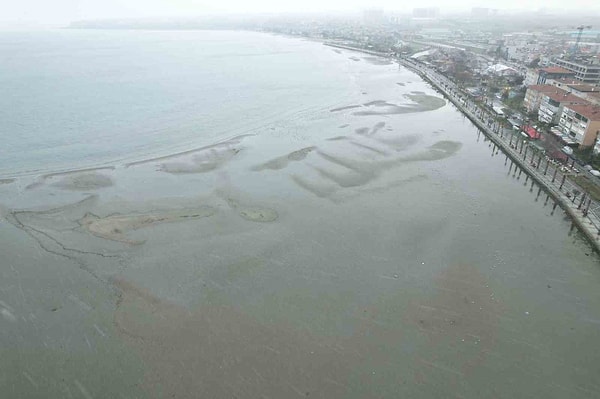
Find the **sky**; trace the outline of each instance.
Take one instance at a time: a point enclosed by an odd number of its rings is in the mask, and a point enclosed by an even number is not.
[[[309,12],[340,11],[359,11],[370,8],[381,8],[385,10],[410,12],[414,7],[422,7],[437,6],[443,11],[452,3],[452,8],[468,10],[472,7],[485,7],[503,9],[512,9],[523,8],[534,10],[539,8],[578,9],[600,8],[600,1],[594,0],[448,0],[421,0],[417,2],[413,0],[15,0],[0,0],[0,25],[61,25],[76,20],[118,18],[137,18],[191,16],[220,13]]]

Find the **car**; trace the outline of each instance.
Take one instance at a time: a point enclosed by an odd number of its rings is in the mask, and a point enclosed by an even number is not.
[[[563,152],[568,155],[572,155],[573,154],[573,150],[572,148],[567,146],[563,146],[561,150]]]
[[[600,171],[593,169],[589,171],[591,172],[590,173],[595,176],[598,177],[600,177]]]

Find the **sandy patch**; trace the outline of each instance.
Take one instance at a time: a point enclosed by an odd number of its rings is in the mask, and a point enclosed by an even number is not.
[[[125,164],[125,167],[130,167],[150,163],[154,163],[158,161],[164,161],[177,159],[179,160],[184,159],[188,156],[192,156],[203,152],[206,154],[206,150],[216,149],[217,151],[225,149],[230,149],[235,148],[246,138],[255,135],[253,134],[242,134],[217,143],[173,154],[132,162]]]
[[[267,169],[274,170],[278,170],[287,167],[290,162],[295,162],[303,160],[307,157],[309,153],[316,149],[313,145],[290,153],[284,156],[273,159],[263,164],[254,167],[250,170],[257,171],[261,171]]]
[[[16,180],[12,178],[7,178],[9,179],[0,179],[0,185],[6,184],[10,184],[14,182]]]
[[[52,184],[52,186],[66,190],[81,191],[95,190],[107,187],[113,186],[113,180],[108,176],[94,172],[89,173],[85,173],[69,175],[63,177],[58,181]]]
[[[428,95],[422,92],[416,92],[416,91],[411,94],[406,94],[405,97],[408,98],[418,104],[424,110],[434,110],[442,107],[446,105],[446,101],[442,98],[434,96]]]
[[[224,145],[201,151],[200,153],[194,155],[187,161],[168,162],[160,165],[159,170],[168,173],[175,174],[204,173],[212,171],[220,167],[229,161],[239,153],[242,150],[238,148],[230,148],[226,145]]]
[[[326,139],[328,141],[339,141],[346,140],[349,138],[346,136],[338,136],[334,137]]]
[[[351,105],[347,106],[330,109],[330,112],[337,112],[350,109],[359,108],[362,106],[360,105]]]
[[[99,217],[90,213],[87,214],[78,221],[79,225],[95,236],[109,240],[130,244],[142,244],[143,241],[132,240],[126,236],[129,232],[159,224],[178,222],[202,218],[212,216],[217,212],[216,208],[208,206],[204,206],[199,208],[164,211],[155,211],[142,214],[114,215],[103,217]]]
[[[390,115],[430,111],[440,108],[446,104],[445,100],[438,97],[417,93],[407,94],[404,96],[414,102],[414,104],[400,105],[381,100],[372,101],[362,105],[367,109],[359,111],[353,112],[353,115],[359,116]]]
[[[415,134],[408,134],[410,135],[392,136],[379,136],[372,138],[375,140],[390,147],[395,150],[398,151],[404,150],[418,143],[421,139],[419,135]]]
[[[326,184],[319,182],[314,181],[298,175],[292,175],[291,177],[294,182],[301,188],[313,194],[318,197],[322,198],[326,198],[335,193],[336,187],[330,184]]]
[[[385,127],[386,123],[382,121],[375,124],[372,128],[370,132],[371,135],[376,134],[377,132]]]
[[[49,181],[54,181],[53,186],[61,189],[78,191],[91,190],[112,186],[113,182],[111,178],[98,172],[105,170],[115,170],[114,166],[82,169],[46,174],[41,176],[24,188],[27,190],[35,189],[45,184]]]
[[[364,144],[360,142],[354,141],[352,141],[349,143],[355,146],[369,151],[379,155],[388,156],[389,154],[387,151],[377,148],[371,145]]]
[[[451,141],[439,141],[431,146],[425,151],[403,158],[402,161],[432,161],[439,160],[450,157],[459,151],[462,146],[462,143]]]
[[[244,219],[253,222],[267,223],[276,221],[279,217],[279,214],[274,210],[269,208],[258,206],[254,206],[241,203],[240,201],[230,197],[227,197],[226,200],[230,207],[234,210]]]
[[[390,60],[385,58],[379,57],[363,57],[364,60],[371,64],[376,65],[390,65],[394,63]]]

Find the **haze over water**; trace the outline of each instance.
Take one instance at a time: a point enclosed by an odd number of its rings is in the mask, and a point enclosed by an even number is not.
[[[599,258],[562,215],[522,175],[519,180],[471,124],[418,76],[386,60],[302,40],[243,32],[195,32],[59,31],[0,35],[0,51],[12,57],[0,66],[0,83],[9,95],[1,97],[0,218],[0,389],[8,397],[162,397],[463,398],[594,398],[600,395],[596,376],[600,363],[597,340],[600,321]],[[49,173],[103,164],[103,169],[69,173]]]
[[[255,132],[278,120],[285,120],[285,114],[316,107],[320,104],[334,104],[348,94],[347,77],[334,68],[323,68],[324,64],[334,62],[331,56],[311,54],[312,44],[272,37],[267,41],[258,33],[208,32],[146,32],[57,30],[46,32],[0,32],[0,83],[5,94],[0,98],[0,134],[3,138],[0,154],[0,175],[30,171],[74,168],[185,150],[244,132]]]

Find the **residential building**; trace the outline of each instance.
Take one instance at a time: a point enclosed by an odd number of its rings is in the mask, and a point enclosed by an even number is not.
[[[525,86],[536,85],[549,84],[549,81],[564,78],[574,78],[575,73],[565,68],[554,66],[550,66],[552,67],[548,67],[528,70],[524,82]]]
[[[574,85],[581,84],[581,82],[572,78],[560,78],[558,79],[551,79],[547,80],[546,84],[555,86],[563,89],[569,91],[568,86],[570,85]]]
[[[554,65],[568,70],[574,73],[574,78],[582,83],[593,84],[600,84],[600,59],[597,57],[588,57],[573,60],[563,59],[558,59],[554,60]]]
[[[600,134],[600,106],[588,104],[586,105],[578,104],[576,105],[565,105],[562,111],[559,121],[559,126],[562,131],[570,136],[580,145],[586,147],[595,146],[594,151],[598,152],[600,148],[596,140]]]
[[[540,103],[542,99],[542,94],[556,91],[556,87],[549,85],[530,85],[527,89],[524,99],[523,104],[526,109],[529,113],[537,112],[539,109]]]
[[[587,84],[570,84],[566,86],[566,90],[578,96],[585,99],[591,103],[596,105],[600,105],[600,86],[596,86]]]
[[[547,123],[557,123],[564,107],[568,105],[585,104],[589,104],[586,100],[579,97],[562,89],[555,87],[554,91],[542,93],[538,114],[538,120]]]
[[[550,84],[565,90],[578,96],[585,99],[591,103],[596,105],[600,105],[600,86],[587,84],[584,84],[578,81],[571,79],[559,79],[549,81],[549,85]]]

